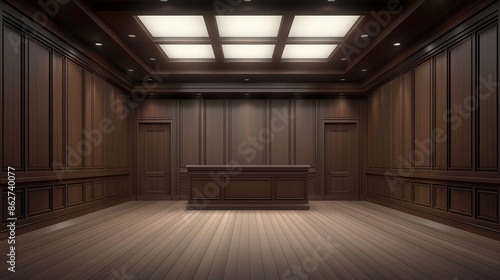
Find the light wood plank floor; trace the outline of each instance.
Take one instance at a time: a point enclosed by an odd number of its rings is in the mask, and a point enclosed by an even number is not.
[[[7,243],[2,241],[1,247],[0,279],[8,279],[239,279],[444,279],[500,279],[500,242],[364,201],[348,202],[312,201],[310,211],[187,211],[185,202],[161,201],[132,201],[16,237],[17,261],[15,273],[8,272],[6,262]]]

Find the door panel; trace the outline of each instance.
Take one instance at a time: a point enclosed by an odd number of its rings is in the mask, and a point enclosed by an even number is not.
[[[357,154],[358,144],[356,128],[356,124],[327,124],[325,128],[325,199],[357,199],[358,190],[357,185],[357,166],[358,156]]]
[[[169,198],[171,188],[170,181],[171,183],[170,155],[171,145],[170,124],[139,124],[139,130],[138,153],[138,175],[139,179],[138,188],[138,198],[154,199]]]

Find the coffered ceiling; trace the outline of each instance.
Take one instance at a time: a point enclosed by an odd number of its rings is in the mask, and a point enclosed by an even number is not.
[[[133,86],[153,81],[157,84],[156,91],[160,93],[184,92],[189,93],[231,90],[238,88],[264,89],[268,92],[279,92],[280,85],[286,85],[290,90],[305,91],[310,89],[320,93],[361,93],[365,85],[375,77],[381,75],[384,67],[390,61],[418,51],[417,47],[452,15],[467,8],[474,1],[460,0],[241,0],[151,0],[144,1],[123,0],[75,0],[58,6],[50,20],[85,48],[91,49],[102,57]],[[42,8],[36,0],[23,1],[34,10]]]

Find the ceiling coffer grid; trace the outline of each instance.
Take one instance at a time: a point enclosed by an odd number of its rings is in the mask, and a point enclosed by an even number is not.
[[[283,15],[219,15],[215,16],[218,34],[209,34],[204,17],[200,15],[140,15],[136,17],[153,40],[171,61],[216,61],[213,42],[209,37],[218,36],[217,40],[222,46],[224,61],[271,61],[282,29]],[[358,21],[359,15],[295,15],[279,61],[328,61],[332,54],[341,42]]]

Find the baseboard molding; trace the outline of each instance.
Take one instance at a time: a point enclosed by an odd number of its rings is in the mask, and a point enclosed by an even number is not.
[[[447,218],[420,211],[402,206],[382,201],[368,197],[364,199],[369,202],[370,202],[403,212],[424,218],[433,221],[446,225],[454,227],[463,230],[476,234],[500,241],[500,232],[493,229],[488,228],[473,224]]]
[[[309,204],[188,204],[186,208],[188,210],[309,210]]]
[[[65,213],[55,217],[47,217],[47,219],[41,220],[36,221],[24,224],[16,225],[16,235],[20,235],[59,223],[103,209],[123,203],[134,199],[130,196],[125,196],[123,197],[118,197],[105,203],[100,204],[92,207],[88,207],[83,209],[67,213]],[[5,227],[0,233],[0,240],[3,240],[7,238],[7,233],[8,229]]]

